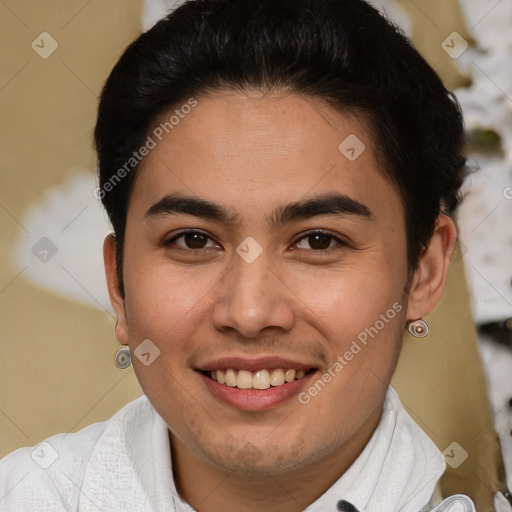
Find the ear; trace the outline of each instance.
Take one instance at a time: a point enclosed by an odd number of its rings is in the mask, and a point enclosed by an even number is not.
[[[128,345],[128,332],[126,318],[124,298],[120,290],[120,285],[118,277],[116,256],[117,246],[115,235],[111,233],[104,239],[103,251],[105,270],[108,290],[111,303],[117,317],[118,321],[116,325],[116,336],[119,342],[124,345]]]
[[[421,254],[418,267],[413,276],[408,299],[407,320],[416,320],[432,312],[442,297],[446,282],[451,258],[455,245],[457,237],[456,227],[450,217],[444,214],[440,214],[436,222],[435,230],[430,242]]]

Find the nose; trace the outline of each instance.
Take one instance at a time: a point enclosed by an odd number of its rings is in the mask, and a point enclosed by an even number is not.
[[[277,267],[272,267],[272,259],[266,256],[264,251],[255,261],[248,263],[234,253],[232,266],[223,279],[219,284],[217,299],[213,305],[213,322],[216,329],[220,331],[237,330],[244,338],[254,338],[264,330],[288,331],[293,327],[295,320],[295,315],[292,307],[294,295],[279,274]]]

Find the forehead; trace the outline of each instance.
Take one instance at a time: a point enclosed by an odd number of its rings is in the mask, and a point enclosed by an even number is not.
[[[393,215],[401,214],[401,205],[397,191],[383,173],[376,157],[373,140],[365,119],[353,113],[339,113],[318,99],[292,94],[270,94],[221,91],[209,95],[195,98],[196,106],[192,109],[182,109],[177,105],[160,116],[149,133],[155,144],[140,166],[131,196],[129,212],[133,207],[148,208],[166,194],[177,191],[224,204],[234,214],[249,210],[261,211],[267,207],[320,194],[340,192],[362,203],[394,210]]]

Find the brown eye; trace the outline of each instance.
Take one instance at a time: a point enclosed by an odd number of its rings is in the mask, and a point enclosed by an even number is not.
[[[207,237],[201,233],[195,232],[190,232],[183,235],[183,238],[187,247],[194,249],[199,249],[204,248],[207,242],[208,237]]]
[[[207,243],[211,240],[209,236],[199,231],[186,231],[188,232],[183,232],[173,238],[166,243],[166,245],[171,245],[175,243],[179,248],[185,249],[198,250],[207,248],[212,247],[216,247],[215,245],[207,247]],[[182,242],[178,244],[178,240],[182,240]]]
[[[301,239],[297,243],[297,247],[300,249],[311,249],[317,251],[322,251],[333,247],[337,245],[346,245],[343,241],[331,234],[322,232],[314,232],[308,234]],[[308,247],[306,246],[306,242],[310,246]]]

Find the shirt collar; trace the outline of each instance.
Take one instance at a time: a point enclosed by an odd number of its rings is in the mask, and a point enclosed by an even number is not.
[[[352,505],[360,512],[371,510],[392,510],[398,512],[416,512],[430,502],[437,482],[447,466],[440,452],[433,442],[405,411],[395,390],[389,385],[386,395],[381,419],[369,442],[359,456],[345,473],[316,501],[305,510],[309,512],[319,512],[327,510],[338,510],[337,506],[341,499]]]

